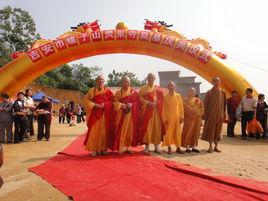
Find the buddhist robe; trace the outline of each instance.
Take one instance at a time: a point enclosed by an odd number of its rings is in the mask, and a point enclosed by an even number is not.
[[[86,137],[84,142],[85,148],[90,151],[96,151],[107,150],[110,144],[110,137],[113,131],[112,122],[112,112],[114,96],[112,92],[108,89],[104,87],[100,90],[95,87],[90,89],[86,95],[84,100],[87,114],[87,126],[88,128]],[[94,106],[97,104],[102,104],[103,103],[105,108],[98,108]]]
[[[115,95],[114,110],[116,111],[115,120],[115,133],[114,144],[112,149],[122,151],[126,147],[134,146],[133,147],[137,146],[138,140],[138,121],[140,101],[138,93],[130,88],[126,90],[122,89],[117,91]],[[129,103],[133,104],[131,108],[122,109],[122,107],[121,107],[123,103],[127,105]]]
[[[205,97],[204,104],[204,111],[205,109],[204,117],[205,121],[203,130],[202,139],[211,143],[214,142],[220,141],[221,137],[222,124],[223,124],[225,118],[226,106],[226,93],[220,89],[215,89],[213,88],[207,92]]]
[[[161,120],[161,116],[163,108],[163,94],[162,90],[158,87],[154,85],[151,87],[148,85],[146,85],[141,88],[139,93],[142,105],[142,119],[141,132],[139,141],[140,143],[149,144],[151,143],[156,144],[160,144],[162,139],[162,135],[164,134],[164,130],[163,125]],[[149,106],[148,103],[151,102],[155,102],[157,106]]]
[[[164,102],[163,119],[165,127],[165,133],[162,146],[169,146],[174,143],[178,148],[181,144],[181,123],[179,119],[184,118],[184,114],[183,103],[181,96],[177,92],[172,95],[168,93],[164,98]]]
[[[198,98],[194,97],[192,98],[188,98],[188,97],[184,99],[184,122],[182,134],[182,142],[181,146],[184,147],[193,147],[198,145],[198,139],[200,132],[200,127],[202,119],[201,118],[204,112],[204,107],[202,101]]]

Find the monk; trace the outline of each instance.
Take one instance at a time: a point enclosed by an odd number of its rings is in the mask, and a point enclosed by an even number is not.
[[[85,149],[92,152],[91,156],[101,155],[99,154],[106,155],[107,151],[110,144],[110,137],[113,130],[112,125],[112,114],[114,95],[109,89],[104,86],[104,77],[101,75],[99,75],[96,80],[96,87],[91,88],[85,96],[84,101],[87,113],[87,125],[88,129],[86,137],[84,143]]]
[[[177,148],[176,152],[184,155],[184,151],[183,153],[180,148],[181,144],[181,140],[182,124],[184,120],[184,113],[183,102],[180,94],[175,92],[175,83],[173,82],[169,82],[167,87],[169,91],[167,95],[165,95],[164,100],[163,120],[165,127],[165,133],[162,146],[168,146],[168,154],[172,154],[171,144],[175,144]]]
[[[122,80],[122,88],[116,92],[115,97],[114,108],[116,112],[115,121],[115,137],[114,141],[113,150],[118,150],[119,155],[124,152],[131,153],[133,152],[128,148],[131,146],[136,147],[138,142],[138,121],[139,109],[140,101],[138,93],[130,87],[130,80],[128,76],[124,76]]]
[[[191,87],[188,91],[187,96],[184,100],[184,122],[182,134],[182,141],[181,145],[182,147],[186,147],[186,151],[187,153],[194,152],[199,153],[200,151],[196,148],[198,144],[198,139],[200,132],[200,127],[202,119],[201,118],[204,112],[204,107],[202,101],[197,97],[196,96],[196,92],[195,88]]]
[[[155,145],[155,151],[156,153],[161,154],[162,153],[159,146],[161,142],[162,138],[163,133],[164,135],[164,128],[162,123],[161,116],[163,109],[163,93],[159,86],[155,86],[154,82],[156,78],[154,74],[150,73],[147,76],[147,84],[142,87],[141,88],[139,93],[142,105],[142,123],[141,128],[140,143],[145,144],[145,148],[144,151],[145,153],[149,153],[149,144],[152,144],[151,143]]]
[[[209,142],[209,148],[207,151],[208,153],[212,153],[214,149],[214,151],[219,153],[221,152],[218,148],[218,143],[221,139],[221,135],[222,125],[226,117],[226,94],[220,87],[220,85],[221,81],[219,77],[214,77],[212,81],[213,87],[213,88],[208,91],[207,92],[204,101],[204,111],[205,109],[204,117],[205,121],[203,130],[202,139]],[[213,150],[213,144],[213,142],[215,146]]]

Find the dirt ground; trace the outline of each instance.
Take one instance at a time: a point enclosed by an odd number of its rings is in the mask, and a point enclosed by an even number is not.
[[[0,200],[3,201],[38,201],[53,200],[60,201],[69,200],[66,196],[44,180],[33,173],[28,172],[28,168],[40,164],[55,155],[70,143],[79,135],[85,131],[85,124],[80,124],[70,128],[67,124],[58,124],[53,121],[51,132],[51,142],[41,141],[36,143],[35,139],[31,141],[19,144],[4,144],[4,164],[0,170],[0,174],[4,180],[4,184],[0,190]],[[218,172],[239,177],[248,178],[252,178],[268,182],[268,140],[250,141],[245,141],[238,139],[228,138],[224,135],[219,148],[224,152],[210,154],[206,153],[207,143],[200,140],[199,143],[200,154],[193,153],[181,155],[176,154],[170,155],[164,154],[157,156],[165,159],[178,161],[184,163],[203,168],[208,168]],[[236,133],[239,133],[240,129],[238,124]],[[223,134],[226,129],[224,128]]]

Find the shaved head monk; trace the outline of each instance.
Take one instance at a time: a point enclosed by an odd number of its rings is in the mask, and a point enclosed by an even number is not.
[[[131,88],[130,84],[130,80],[128,76],[124,76],[122,79],[122,87],[115,93],[114,109],[116,113],[115,118],[115,136],[114,143],[112,149],[114,150],[118,150],[119,154],[126,152],[129,153],[133,153],[129,149],[132,145],[133,147],[137,146],[138,140],[138,120],[140,101],[138,93],[133,89]]]
[[[207,92],[204,101],[204,117],[205,121],[203,130],[202,139],[209,142],[209,146],[208,153],[212,153],[213,151],[217,152],[221,152],[218,148],[218,143],[221,139],[221,135],[222,125],[226,117],[225,115],[226,109],[226,94],[220,87],[221,81],[219,77],[215,77],[212,79],[212,83],[213,87],[208,91]],[[213,147],[213,142],[215,146]]]
[[[162,134],[164,133],[164,130],[161,118],[161,116],[163,109],[163,93],[160,87],[156,86],[154,83],[156,78],[154,74],[150,73],[147,76],[147,84],[142,87],[141,88],[139,93],[142,104],[142,120],[141,131],[140,140],[139,138],[140,143],[145,144],[145,148],[144,152],[147,153],[149,152],[149,144],[154,144],[155,146],[155,152],[159,154],[161,154],[160,148],[159,146],[161,142],[162,138]]]
[[[107,151],[110,144],[110,140],[111,132],[113,131],[112,122],[111,117],[112,119],[112,114],[114,95],[109,89],[104,86],[105,80],[103,76],[99,75],[96,79],[96,87],[91,88],[86,95],[84,101],[86,109],[87,117],[87,125],[88,129],[86,137],[84,143],[85,149],[92,152],[92,156],[101,155],[99,154],[106,155]]]
[[[172,154],[171,144],[172,145],[173,144],[177,147],[176,152],[181,154],[185,154],[180,150],[181,142],[182,124],[184,120],[184,113],[183,102],[180,94],[176,92],[175,87],[176,86],[174,82],[170,81],[167,87],[169,92],[168,93],[164,98],[163,120],[165,127],[165,133],[162,146],[168,146],[168,154]]]

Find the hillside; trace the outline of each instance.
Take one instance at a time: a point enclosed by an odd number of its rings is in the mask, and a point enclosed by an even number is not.
[[[63,104],[67,105],[70,101],[74,101],[76,105],[77,104],[83,104],[83,101],[84,95],[78,91],[68,90],[61,89],[55,88],[50,87],[41,85],[35,83],[31,83],[23,88],[22,91],[25,91],[25,89],[30,88],[33,90],[33,94],[40,91],[45,93],[47,95],[54,98],[59,100],[60,102],[59,104],[55,104],[55,109],[62,105]]]

